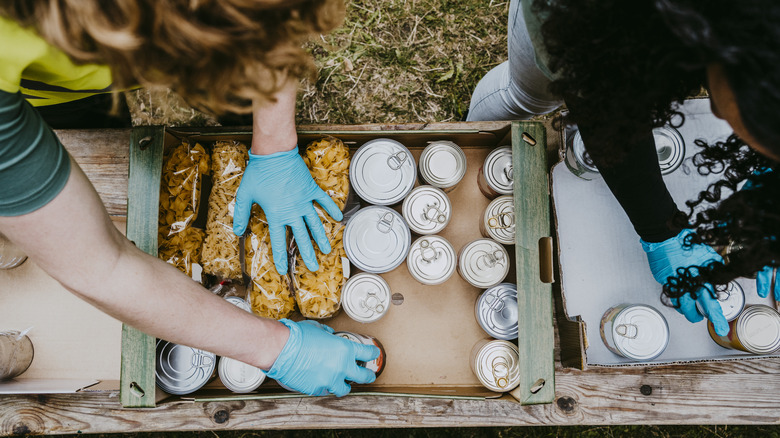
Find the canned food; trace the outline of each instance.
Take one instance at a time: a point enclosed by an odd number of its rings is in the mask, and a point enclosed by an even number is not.
[[[357,150],[351,160],[349,172],[351,187],[363,200],[371,204],[380,205],[393,205],[402,201],[412,189],[416,181],[416,164],[411,152],[402,144],[394,140],[382,138],[368,141]]]
[[[34,350],[33,345],[29,337],[25,333],[18,331],[4,331],[0,333],[0,380],[12,379],[24,373],[31,365],[34,355]]]
[[[465,175],[467,166],[466,156],[461,148],[456,144],[450,141],[436,141],[430,143],[423,151],[420,157],[419,168],[420,176],[427,184],[441,189],[446,192],[454,190]]]
[[[423,284],[430,285],[435,285],[443,283],[451,277],[455,270],[457,262],[454,247],[446,240],[441,236],[422,236],[412,244],[407,260],[407,266],[411,275],[418,281]]]
[[[388,272],[399,266],[404,260],[408,254],[411,242],[411,233],[402,216],[395,211],[387,207],[377,206],[370,206],[361,209],[351,217],[346,226],[343,235],[344,249],[349,260],[362,271],[376,274]]]
[[[717,299],[720,305],[724,316],[727,322],[736,319],[745,307],[745,295],[741,286],[736,282],[733,281],[728,284],[726,291],[717,291],[716,294]],[[696,302],[696,308],[701,315],[706,316],[698,299]]]
[[[503,195],[493,200],[486,209],[480,222],[480,230],[483,237],[490,238],[504,245],[515,245],[515,204],[512,196],[508,195]]]
[[[264,371],[256,367],[249,365],[237,360],[226,357],[220,357],[218,367],[218,373],[220,380],[227,389],[236,393],[248,393],[254,391],[264,382],[266,375]]]
[[[156,347],[156,382],[159,388],[170,394],[179,395],[189,394],[203,387],[214,375],[216,368],[216,354],[158,339]]]
[[[478,297],[475,306],[475,312],[477,321],[484,331],[490,336],[497,339],[506,340],[518,339],[518,307],[517,288],[515,284],[509,283],[502,283],[487,290]]]
[[[421,235],[436,234],[443,230],[449,222],[452,215],[452,205],[447,195],[440,189],[430,186],[419,186],[411,191],[408,196],[404,199],[402,209],[403,217],[407,222],[410,229],[414,232]]]
[[[516,345],[506,340],[493,340],[483,339],[475,344],[471,351],[470,362],[472,371],[483,386],[494,392],[507,392],[512,390],[520,384],[519,351]]]
[[[391,295],[390,288],[386,281],[377,275],[368,273],[361,273],[350,277],[342,289],[341,302],[341,306],[350,318],[358,322],[367,323],[373,322],[382,318],[387,312],[390,305]]]
[[[472,285],[479,288],[486,289],[497,285],[503,281],[509,271],[509,255],[505,248],[500,244],[490,239],[479,239],[469,243],[461,249],[458,259],[458,271],[462,278]]]
[[[780,348],[780,313],[771,307],[764,305],[757,304],[747,306],[737,318],[729,322],[730,332],[725,336],[720,336],[715,333],[713,324],[708,321],[708,328],[710,335],[715,342],[725,348],[734,349],[756,354],[769,354]]]
[[[487,197],[491,199],[501,195],[507,195],[513,193],[513,171],[512,152],[510,146],[504,146],[495,149],[488,155],[478,173],[478,185],[482,193]]]
[[[27,260],[27,255],[4,235],[0,232],[0,269],[10,269],[19,266]]]
[[[354,342],[366,345],[373,345],[378,347],[380,351],[380,355],[375,359],[367,362],[357,361],[358,365],[373,371],[378,378],[386,366],[386,353],[384,348],[380,342],[376,338],[369,336],[346,331],[333,332],[334,335],[350,340]]]
[[[668,126],[663,126],[658,128],[653,129],[653,135],[660,168],[663,175],[668,174],[676,170],[682,163],[685,157],[685,143],[680,133],[675,128]]]
[[[590,156],[586,150],[579,130],[578,129],[567,136],[564,162],[569,169],[574,175],[586,180],[591,180],[600,175],[599,171]]]
[[[600,327],[600,332],[602,339],[609,350],[618,355],[637,361],[650,361],[662,354],[668,344],[670,335],[666,320],[658,311],[647,305],[634,305],[624,304],[610,309],[602,316]]]

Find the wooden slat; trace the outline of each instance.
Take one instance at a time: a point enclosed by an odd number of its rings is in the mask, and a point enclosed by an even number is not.
[[[553,355],[554,345],[554,334],[552,316],[552,289],[550,283],[542,283],[540,256],[540,239],[550,237],[550,211],[546,157],[546,132],[543,124],[533,122],[513,123],[512,129],[514,189],[515,194],[516,234],[515,251],[516,255],[519,316],[520,384],[512,393],[522,404],[549,403],[553,401],[555,392],[554,363]],[[524,135],[530,135],[531,142],[524,140]],[[551,270],[551,264],[547,263],[545,267]]]
[[[164,131],[164,127],[142,127],[133,130],[130,140],[129,176],[128,185],[127,236],[141,251],[157,256],[157,240],[159,205],[159,190],[162,166]],[[153,407],[155,403],[155,338],[127,325],[123,325],[122,339],[121,392],[121,404],[126,407]]]

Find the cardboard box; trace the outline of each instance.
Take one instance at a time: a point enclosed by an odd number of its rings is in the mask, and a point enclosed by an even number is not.
[[[430,140],[452,140],[464,149],[468,163],[466,176],[457,189],[449,194],[454,204],[454,217],[442,234],[457,249],[479,237],[478,221],[489,200],[480,193],[477,184],[477,173],[486,155],[495,147],[508,144],[513,145],[516,211],[519,226],[514,250],[516,264],[506,281],[517,281],[519,292],[520,336],[519,340],[521,385],[505,398],[528,404],[552,402],[554,394],[553,335],[551,281],[552,261],[548,179],[545,148],[545,127],[539,123],[496,123],[492,130],[446,129],[436,130],[417,125],[387,127],[372,125],[298,131],[301,146],[325,135],[338,137],[354,148],[374,138],[393,138],[411,149],[416,158]],[[385,345],[388,359],[385,371],[374,384],[354,388],[353,393],[362,393],[454,398],[484,398],[501,396],[484,389],[471,372],[469,362],[470,349],[479,340],[488,337],[475,321],[474,304],[481,290],[469,285],[457,275],[439,286],[424,286],[410,277],[405,263],[384,276],[393,292],[404,295],[402,304],[393,306],[382,320],[369,324],[360,324],[349,319],[343,312],[326,323],[338,330],[348,330],[376,337]],[[157,202],[163,149],[179,143],[185,138],[206,145],[218,140],[238,140],[249,144],[252,135],[246,131],[233,131],[226,128],[165,130],[147,126],[133,131],[131,145],[127,235],[145,252],[157,254]],[[123,327],[121,400],[124,406],[141,407],[154,406],[154,339],[129,327]],[[218,381],[185,398],[197,401],[237,398],[297,397],[266,382],[258,394],[238,395],[226,390]]]
[[[577,323],[577,330],[572,333],[561,329],[561,343],[578,345],[580,351],[574,353],[574,361],[567,364],[583,368],[587,366],[623,366],[745,359],[759,357],[741,351],[725,349],[714,343],[709,336],[705,321],[692,324],[674,309],[663,305],[660,300],[661,286],[653,278],[639,240],[624,212],[601,177],[588,181],[575,177],[563,162],[559,162],[552,170],[553,199],[558,240],[562,293],[566,316]],[[625,303],[650,305],[661,312],[670,327],[670,342],[664,353],[651,362],[635,363],[608,350],[601,339],[599,331],[601,317],[610,307]],[[695,198],[701,190],[720,178],[718,174],[701,176],[691,161],[700,148],[694,144],[694,139],[702,139],[710,143],[725,139],[732,131],[727,123],[715,117],[711,112],[708,98],[687,100],[680,110],[685,115],[685,123],[677,129],[685,140],[686,158],[679,169],[663,177],[679,209],[687,213],[686,201]],[[745,292],[747,304],[758,303],[774,305],[774,300],[758,298],[754,279],[737,279]]]

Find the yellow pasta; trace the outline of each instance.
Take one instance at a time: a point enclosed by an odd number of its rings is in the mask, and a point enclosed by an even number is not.
[[[341,140],[329,136],[309,144],[304,155],[304,161],[309,169],[315,182],[336,202],[340,209],[344,210],[349,192],[349,169],[350,161],[348,148]]]

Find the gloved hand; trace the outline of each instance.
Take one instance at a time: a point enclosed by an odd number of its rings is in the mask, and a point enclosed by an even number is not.
[[[708,245],[700,244],[695,244],[689,248],[684,247],[685,238],[694,232],[689,229],[684,229],[676,236],[659,243],[647,243],[640,239],[643,248],[647,255],[651,271],[656,281],[663,285],[669,277],[676,276],[677,268],[686,268],[692,266],[705,266],[716,261],[722,262],[722,257]],[[697,294],[697,300],[703,309],[706,317],[713,323],[717,335],[726,335],[730,330],[722,311],[720,304],[712,295],[713,287],[706,283],[705,290],[699,290]],[[691,322],[698,322],[703,319],[697,310],[695,303],[690,294],[686,294],[678,299],[672,299],[675,308]]]
[[[350,393],[351,387],[346,381],[362,384],[372,383],[376,378],[374,372],[358,365],[356,361],[369,361],[377,358],[381,351],[375,346],[361,344],[333,335],[333,328],[308,320],[298,323],[285,319],[279,320],[290,329],[290,337],[267,375],[287,388],[310,395],[325,395],[329,393],[340,397]]]
[[[773,294],[775,301],[780,301],[780,278],[780,274],[771,266],[767,266],[757,273],[756,281],[757,291],[760,297],[765,298],[769,295],[769,291],[773,289]],[[774,278],[774,285],[773,282],[773,276]]]
[[[286,274],[288,266],[286,234],[286,225],[291,228],[306,267],[313,272],[318,270],[318,265],[307,229],[307,225],[320,250],[326,254],[332,250],[322,224],[311,202],[316,201],[332,218],[339,221],[344,217],[335,202],[314,182],[307,167],[296,149],[267,155],[249,154],[250,159],[241,181],[237,194],[234,212],[233,230],[236,235],[242,235],[247,227],[253,203],[258,203],[265,213],[268,223],[274,263],[278,273],[282,275]]]

